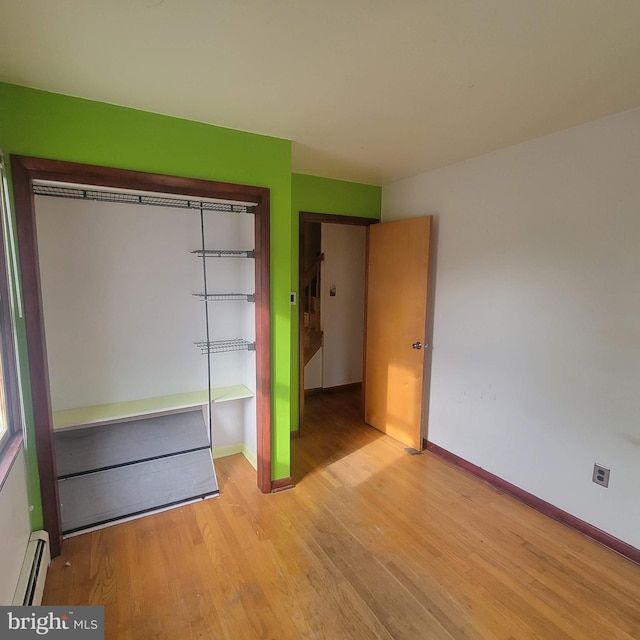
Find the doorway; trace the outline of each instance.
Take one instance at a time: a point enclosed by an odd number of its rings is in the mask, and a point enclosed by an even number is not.
[[[362,379],[362,356],[364,341],[364,300],[367,238],[369,225],[380,222],[376,219],[306,212],[300,212],[299,261],[299,368],[299,436],[304,434],[305,395],[315,393],[356,387],[360,390]]]
[[[408,446],[407,451],[415,453],[423,449],[428,419],[428,408],[432,314],[431,253],[433,216],[423,216],[379,224],[367,229],[366,275],[364,351],[364,363],[362,372],[361,413],[367,424]],[[315,258],[305,259],[305,217],[301,216],[301,235],[300,288],[302,297],[300,327],[300,424],[303,432],[305,421],[305,343],[311,343],[309,333],[314,305],[306,299],[315,288],[304,278]],[[306,220],[311,223],[327,220],[312,213]],[[323,292],[333,289],[331,283],[324,282],[320,288]]]

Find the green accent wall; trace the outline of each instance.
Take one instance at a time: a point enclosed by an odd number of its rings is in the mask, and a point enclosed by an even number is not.
[[[289,477],[289,390],[291,375],[291,323],[292,311],[289,301],[291,274],[291,141],[242,132],[185,120],[7,84],[0,83],[0,144],[6,155],[18,154],[172,175],[215,180],[271,188],[271,264],[273,432],[272,478]],[[30,499],[35,508],[32,514],[32,527],[41,528],[42,520],[35,451],[33,446],[27,447]],[[33,417],[31,412],[23,322],[18,327],[25,396],[28,445],[33,444]]]
[[[381,210],[381,187],[291,173],[291,141],[254,134],[4,83],[0,83],[0,144],[6,155],[17,154],[187,177],[207,179],[269,188],[271,192],[272,430],[273,438],[272,477],[276,479],[290,476],[290,429],[296,429],[298,420],[298,308],[290,305],[289,292],[298,289],[298,211],[308,211],[379,218]],[[19,358],[24,391],[29,495],[34,508],[31,524],[34,529],[42,528],[42,518],[24,327],[24,321],[18,320]]]
[[[371,185],[309,175],[292,173],[292,205],[294,213],[294,219],[297,223],[301,211],[308,212],[380,219],[382,202],[382,186]]]
[[[291,219],[292,257],[291,269],[292,279],[291,290],[299,293],[298,271],[299,249],[299,226],[300,212],[308,212],[380,219],[382,202],[382,187],[295,173],[292,176],[292,215]],[[292,431],[299,428],[299,327],[296,310],[292,323],[291,338],[291,352],[293,356],[291,363],[291,388],[290,405],[291,413],[290,422]]]

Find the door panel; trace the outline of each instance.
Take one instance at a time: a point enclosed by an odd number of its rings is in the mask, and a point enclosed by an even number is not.
[[[429,256],[432,216],[376,224],[370,227],[367,278],[364,403],[365,407],[365,421],[381,431],[418,450],[422,450],[422,436],[424,345],[427,334],[427,316]]]

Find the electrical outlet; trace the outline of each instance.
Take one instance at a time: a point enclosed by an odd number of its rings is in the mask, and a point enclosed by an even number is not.
[[[592,479],[593,482],[600,485],[604,487],[608,487],[609,483],[610,473],[610,469],[599,464],[595,462],[594,467]]]

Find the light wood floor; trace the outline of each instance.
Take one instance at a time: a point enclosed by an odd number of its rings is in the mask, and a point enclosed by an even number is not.
[[[296,489],[264,497],[255,488],[255,473],[241,455],[222,459],[216,463],[222,493],[220,497],[66,540],[62,556],[53,561],[46,584],[45,603],[67,605],[104,604],[108,639],[321,639],[542,639],[640,639],[640,567],[489,487],[428,453],[411,457],[400,444],[360,423],[353,394],[335,393],[308,398],[302,439],[291,441]]]

